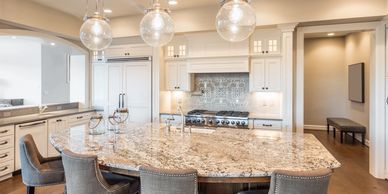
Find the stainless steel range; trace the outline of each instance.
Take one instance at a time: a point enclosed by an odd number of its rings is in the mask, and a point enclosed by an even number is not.
[[[248,127],[248,120],[249,112],[227,111],[220,111],[216,112],[214,111],[200,110],[195,110],[188,112],[186,118],[185,116],[186,125],[190,126],[194,126],[217,127],[222,127],[239,128],[243,128],[247,129]]]

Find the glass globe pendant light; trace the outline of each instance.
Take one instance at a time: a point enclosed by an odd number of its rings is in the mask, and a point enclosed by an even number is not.
[[[216,17],[216,28],[219,35],[224,39],[228,41],[235,42],[243,41],[249,37],[253,33],[256,26],[256,17],[254,9],[250,6],[247,0],[231,0],[223,5],[219,11]]]
[[[89,49],[93,51],[100,51],[105,49],[109,47],[112,41],[112,32],[111,28],[109,24],[109,20],[104,16],[103,11],[102,0],[96,0],[96,10],[92,16],[88,16],[88,10],[87,10],[84,18],[84,22],[80,30],[80,38],[82,43]],[[88,5],[88,0],[87,3]]]
[[[161,9],[160,5],[158,0],[155,0],[152,8],[147,10],[145,15],[142,19],[140,25],[140,33],[143,40],[149,45],[153,47],[158,47],[163,46],[170,42],[174,35],[175,28],[173,19],[169,16],[169,11],[165,9]]]

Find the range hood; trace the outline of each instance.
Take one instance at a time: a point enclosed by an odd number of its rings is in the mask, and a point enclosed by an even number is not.
[[[188,73],[238,73],[249,72],[249,57],[247,56],[239,56],[237,57],[211,57],[197,58],[193,58],[187,59],[187,69]]]

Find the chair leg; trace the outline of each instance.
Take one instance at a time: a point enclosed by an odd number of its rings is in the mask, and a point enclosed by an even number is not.
[[[340,131],[340,142],[343,143],[343,133],[344,132]]]
[[[353,143],[355,143],[355,132],[352,132],[352,137],[353,135],[352,142]]]
[[[365,145],[365,133],[360,134],[362,135],[362,144]]]
[[[35,187],[31,186],[27,186],[27,194],[34,194],[35,192]]]
[[[336,135],[336,130],[334,126],[333,128],[333,136],[335,139]]]
[[[329,124],[327,124],[327,132],[329,135]]]

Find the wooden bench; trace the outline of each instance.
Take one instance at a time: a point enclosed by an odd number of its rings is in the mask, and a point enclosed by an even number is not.
[[[351,120],[344,118],[327,118],[327,131],[329,134],[329,127],[332,126],[333,128],[333,132],[334,132],[333,136],[335,139],[336,134],[336,130],[337,128],[340,132],[341,143],[343,143],[343,134],[352,133],[353,137],[353,143],[355,140],[355,133],[361,133],[362,137],[362,144],[365,145],[365,139],[366,127]]]

